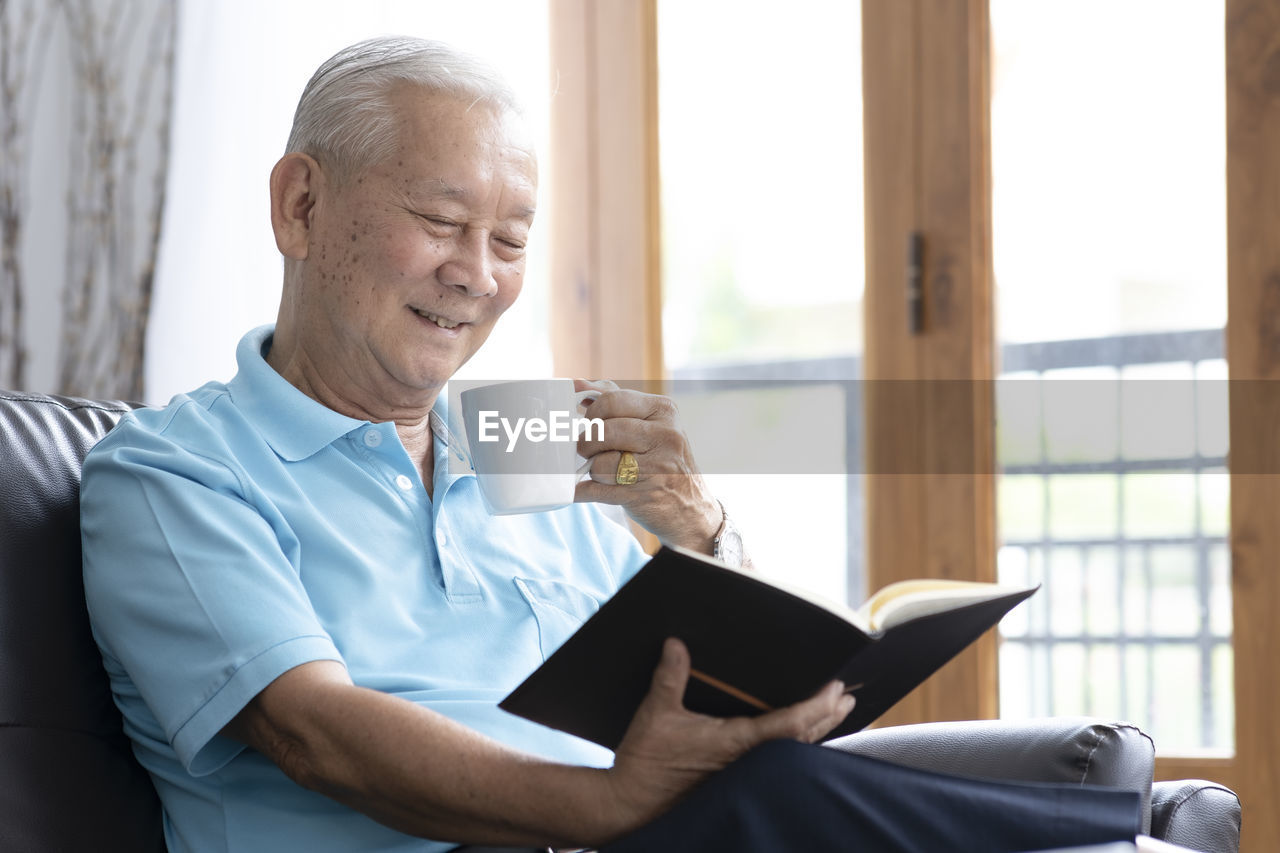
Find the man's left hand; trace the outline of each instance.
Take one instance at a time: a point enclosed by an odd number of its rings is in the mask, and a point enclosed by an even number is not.
[[[707,487],[695,463],[687,436],[679,426],[676,404],[668,397],[619,388],[613,382],[575,380],[576,390],[599,390],[600,396],[587,407],[587,416],[604,420],[603,437],[596,439],[585,436],[578,441],[578,452],[591,462],[589,479],[577,484],[576,501],[595,501],[622,506],[635,521],[663,541],[708,554],[722,522],[722,509]],[[618,471],[624,450],[632,454],[639,472],[635,483],[618,484]]]

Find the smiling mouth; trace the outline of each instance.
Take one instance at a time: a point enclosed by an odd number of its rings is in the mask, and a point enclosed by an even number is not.
[[[435,323],[438,327],[446,329],[457,329],[462,323],[452,321],[429,312],[410,306],[414,313],[430,322]]]

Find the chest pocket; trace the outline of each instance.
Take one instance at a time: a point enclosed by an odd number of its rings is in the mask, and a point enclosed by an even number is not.
[[[573,585],[562,581],[516,577],[514,583],[532,611],[538,625],[540,646],[544,660],[548,657],[592,615],[599,609],[600,603],[595,597]]]

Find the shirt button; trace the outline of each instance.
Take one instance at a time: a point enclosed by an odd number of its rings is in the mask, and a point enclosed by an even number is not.
[[[408,491],[413,488],[413,482],[408,476],[401,474],[396,477],[395,481],[397,485],[401,490]]]
[[[382,442],[382,434],[375,429],[369,429],[363,433],[363,441],[366,446],[370,448],[377,448]]]
[[[443,547],[447,546],[448,540],[447,533],[443,530],[437,530],[437,541],[439,546]]]

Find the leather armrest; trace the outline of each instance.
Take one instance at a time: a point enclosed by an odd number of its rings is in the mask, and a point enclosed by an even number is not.
[[[1152,819],[1151,834],[1166,841],[1206,853],[1238,853],[1241,819],[1240,801],[1234,792],[1218,784],[1202,780],[1157,781],[1152,788]]]
[[[1005,720],[932,723],[867,730],[829,742],[827,746],[912,767],[957,775],[1013,781],[1058,782],[1096,785],[1138,792],[1143,799],[1143,833],[1149,832],[1151,785],[1154,766],[1154,746],[1150,738],[1133,725],[1086,718],[1055,717],[1022,721]]]

